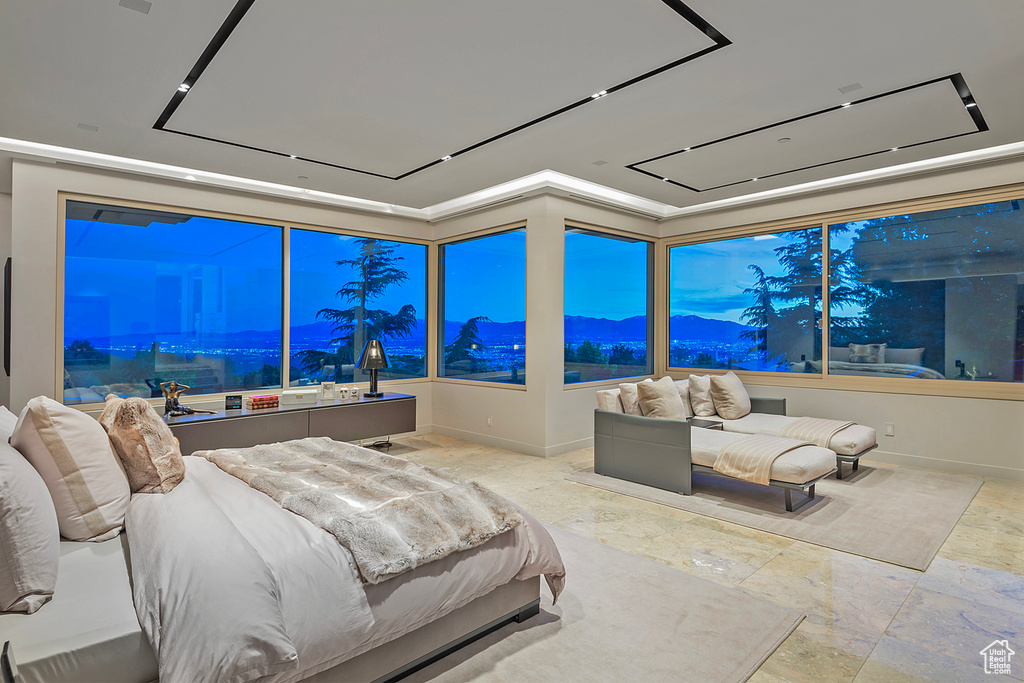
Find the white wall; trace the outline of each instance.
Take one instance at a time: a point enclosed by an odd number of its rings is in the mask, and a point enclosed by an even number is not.
[[[883,462],[1024,481],[1024,402],[1011,400],[952,398],[930,396],[762,386],[751,386],[751,395],[787,397],[790,414],[853,420],[874,427],[879,435],[879,449],[869,457]],[[758,205],[718,211],[665,221],[661,226],[661,235],[665,237],[844,210],[1024,182],[1024,161],[1017,160],[919,176]],[[894,422],[896,436],[884,437],[884,423]],[[950,356],[946,364],[951,367],[956,358]]]

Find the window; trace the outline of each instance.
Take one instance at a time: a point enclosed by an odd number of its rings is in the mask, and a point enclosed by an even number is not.
[[[368,381],[370,374],[355,367],[365,342],[371,338],[383,341],[390,368],[381,372],[381,379],[426,377],[426,247],[422,245],[296,229],[290,232],[290,381],[292,385],[317,384],[323,380],[341,382]]]
[[[829,373],[834,375],[1011,382],[1024,382],[1024,214],[1017,200],[849,222],[830,226],[830,248],[834,255],[829,297],[830,323]]]
[[[446,244],[440,247],[440,324],[439,376],[525,385],[526,304],[526,234],[523,228]]]
[[[649,353],[652,323],[650,315],[652,288],[653,244],[646,241],[569,227],[565,236],[564,354],[565,362],[565,384],[650,374],[652,365]]]
[[[821,228],[790,231],[672,247],[669,254],[670,304],[669,337],[670,366],[803,373],[821,373]]]
[[[64,398],[66,403],[101,403],[107,393],[145,397],[162,396],[159,383],[173,379],[190,386],[190,395],[281,386],[282,292],[282,228],[278,227],[139,208],[122,207],[68,200],[66,204],[64,290]]]

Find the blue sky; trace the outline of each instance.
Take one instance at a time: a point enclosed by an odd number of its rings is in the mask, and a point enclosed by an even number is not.
[[[444,246],[444,265],[445,319],[460,322],[482,315],[494,322],[526,321],[526,231],[521,229],[468,241],[452,243]]]
[[[645,314],[647,305],[647,266],[649,243],[642,241],[627,241],[567,230],[565,237],[565,316],[581,316],[619,320]]]
[[[696,315],[701,317],[740,322],[742,313],[752,302],[751,296],[743,294],[743,290],[755,284],[754,273],[748,269],[749,264],[758,265],[770,276],[782,275],[783,271],[773,250],[785,244],[785,239],[776,235],[762,235],[708,243],[681,246],[670,249],[670,315]]]

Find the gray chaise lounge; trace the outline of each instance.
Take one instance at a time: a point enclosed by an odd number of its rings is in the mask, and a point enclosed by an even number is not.
[[[692,491],[691,480],[693,470],[719,475],[713,469],[714,461],[722,446],[731,441],[745,438],[745,434],[692,427],[689,422],[646,417],[597,409],[595,413],[595,473],[689,495]],[[780,456],[771,467],[769,485],[784,489],[786,510],[791,512],[813,499],[815,483],[838,470],[835,451],[817,446],[803,446]],[[785,415],[785,399],[751,398],[751,410],[756,413]],[[806,492],[807,499],[794,506],[791,494],[793,490]]]

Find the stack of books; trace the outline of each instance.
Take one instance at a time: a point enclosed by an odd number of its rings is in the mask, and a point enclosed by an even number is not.
[[[261,395],[257,396],[250,396],[246,398],[246,408],[251,410],[267,408],[275,408],[279,406],[279,399],[278,395]]]

